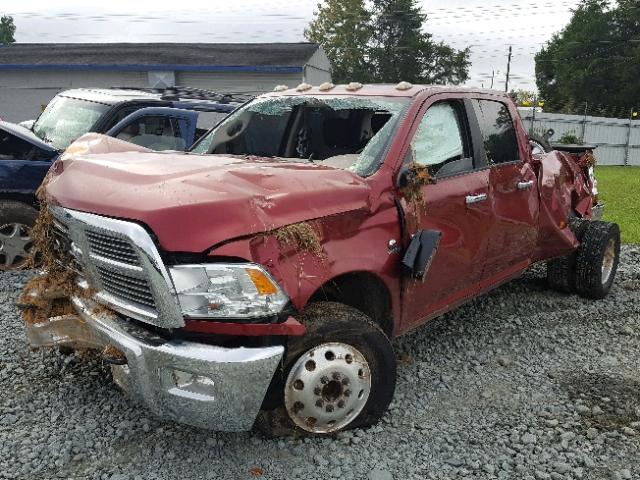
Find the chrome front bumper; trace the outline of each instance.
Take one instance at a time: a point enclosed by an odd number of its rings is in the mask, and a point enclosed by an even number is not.
[[[45,322],[27,326],[27,333],[32,346],[45,346],[62,345],[98,348],[111,345],[122,351],[126,357],[126,365],[111,365],[114,381],[123,389],[159,416],[198,427],[220,431],[243,431],[251,429],[274,373],[283,356],[284,348],[280,346],[257,348],[226,348],[178,340],[166,340],[100,307],[93,301],[76,297],[72,301],[78,314],[52,318]]]

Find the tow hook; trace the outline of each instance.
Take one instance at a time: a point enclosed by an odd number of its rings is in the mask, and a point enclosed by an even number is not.
[[[123,365],[127,364],[127,359],[125,355],[122,351],[110,344],[104,348],[102,353],[102,357],[105,362],[114,365]]]

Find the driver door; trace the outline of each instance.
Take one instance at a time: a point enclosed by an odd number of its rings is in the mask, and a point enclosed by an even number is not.
[[[440,243],[434,254],[428,271],[423,281],[404,275],[403,327],[408,329],[468,298],[479,286],[482,276],[489,232],[495,222],[490,199],[489,172],[485,167],[482,155],[478,155],[478,125],[470,125],[467,113],[470,103],[462,99],[452,100],[448,94],[446,100],[433,102],[423,108],[414,126],[405,162],[427,167],[430,174],[437,182],[420,187],[421,202],[403,200],[407,229],[405,245],[418,230],[435,230],[441,234]]]

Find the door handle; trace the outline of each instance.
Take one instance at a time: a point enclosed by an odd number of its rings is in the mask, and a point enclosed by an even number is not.
[[[526,190],[532,188],[534,184],[534,181],[532,180],[524,182],[518,182],[517,185],[518,190]]]
[[[488,197],[487,194],[482,193],[484,194],[470,195],[466,196],[466,204],[468,205],[478,203],[484,201],[486,201]]]

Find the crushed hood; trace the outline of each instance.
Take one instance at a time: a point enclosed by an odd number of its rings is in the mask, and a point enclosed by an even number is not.
[[[64,207],[92,213],[142,222],[156,234],[163,249],[175,252],[201,252],[225,240],[267,231],[293,223],[362,208],[367,205],[369,189],[365,180],[349,172],[310,163],[293,163],[270,159],[135,151],[88,155],[65,155],[62,161],[62,173],[52,175],[47,187],[49,200]]]

